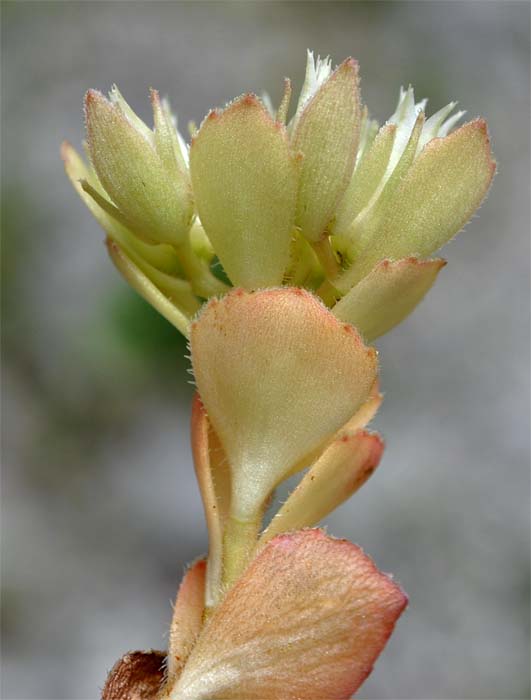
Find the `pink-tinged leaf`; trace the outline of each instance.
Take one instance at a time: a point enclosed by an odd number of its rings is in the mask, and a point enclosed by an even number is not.
[[[210,425],[205,411],[198,394],[195,395],[192,409],[191,438],[195,470],[201,494],[209,536],[208,570],[205,594],[206,609],[213,607],[219,600],[222,569],[223,530],[228,514],[230,502],[230,468],[218,439]]]
[[[205,591],[206,561],[200,560],[193,564],[186,573],[179,588],[174,608],[169,637],[167,665],[167,684],[171,685],[179,676],[199,635],[203,622]]]
[[[192,363],[197,386],[211,423],[220,439],[231,466],[232,482],[231,516],[242,522],[253,521],[272,489],[287,476],[295,465],[330,439],[356,412],[367,399],[377,373],[376,352],[363,344],[354,328],[340,322],[310,293],[300,289],[286,287],[252,293],[236,290],[219,300],[211,300],[192,327],[191,336]]]
[[[158,651],[151,650],[130,652],[123,656],[114,666],[108,676],[102,692],[102,700],[157,700],[164,676],[165,653]]]
[[[347,700],[369,674],[407,603],[406,595],[389,577],[380,572],[360,548],[346,541],[332,539],[318,530],[307,530],[287,535],[281,535],[270,541],[226,596],[205,627],[178,682],[170,693],[171,700],[325,700]]]
[[[385,445],[379,435],[362,430],[355,433],[344,432],[334,439],[314,465],[310,468],[275,516],[261,538],[259,547],[279,534],[314,526],[355,493],[367,480],[378,466]]]
[[[417,306],[434,283],[440,271],[446,263],[440,259],[422,261],[415,258],[408,258],[396,261],[385,260],[380,263],[333,307],[332,311],[339,319],[354,324],[367,342],[371,342],[391,329],[405,319]]]

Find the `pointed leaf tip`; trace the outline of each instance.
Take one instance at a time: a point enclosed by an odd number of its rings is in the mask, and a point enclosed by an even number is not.
[[[304,476],[273,519],[260,540],[260,546],[282,532],[286,532],[314,526],[355,493],[368,479],[379,464],[384,448],[384,442],[378,434],[362,430],[354,433],[343,432],[338,435]]]

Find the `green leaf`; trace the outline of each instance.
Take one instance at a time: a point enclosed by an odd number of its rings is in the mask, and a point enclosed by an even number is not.
[[[212,425],[222,444],[231,468],[232,488],[231,515],[243,524],[253,521],[273,488],[344,425],[366,401],[378,373],[375,349],[366,347],[352,327],[339,321],[307,291],[289,286],[247,293],[238,288],[219,300],[211,299],[192,326],[191,335],[192,362],[198,390]]]

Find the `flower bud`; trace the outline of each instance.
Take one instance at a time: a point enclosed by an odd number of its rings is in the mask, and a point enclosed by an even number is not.
[[[98,177],[109,199],[111,210],[117,209],[123,222],[139,237],[149,243],[169,243],[175,245],[182,243],[190,226],[193,212],[192,195],[180,152],[177,135],[167,110],[162,108],[157,92],[151,93],[155,120],[155,129],[153,133],[136,117],[132,118],[130,108],[124,108],[123,98],[115,99],[114,103],[107,100],[101,93],[92,90],[87,93],[85,104],[89,154]]]
[[[434,282],[444,261],[426,259],[457,234],[485,198],[495,170],[486,123],[480,118],[452,131],[464,112],[455,112],[454,101],[426,119],[426,100],[416,103],[412,86],[401,92],[395,112],[380,129],[360,100],[357,62],[348,58],[333,71],[330,59],[317,59],[308,51],[305,79],[292,120],[287,120],[292,89],[290,79],[285,79],[283,96],[276,110],[268,96],[244,95],[221,110],[212,110],[193,135],[188,169],[188,151],[166,101],[151,91],[155,129],[148,128],[114,87],[108,100],[95,90],[87,93],[86,106],[89,156],[93,167],[86,167],[69,146],[64,152],[67,171],[75,187],[112,240],[111,256],[128,281],[183,332],[188,333],[191,318],[202,301],[238,285],[250,291],[280,285],[303,287],[316,294],[341,320],[355,325],[366,340],[371,341],[400,323],[417,305]]]
[[[345,294],[371,272],[378,263],[386,259],[399,260],[412,256],[423,258],[435,252],[458,232],[481,203],[490,185],[495,168],[485,121],[476,120],[447,135],[463,112],[448,117],[456,105],[452,102],[427,120],[423,117],[426,100],[415,105],[412,87],[402,92],[396,112],[380,131],[362,159],[358,164],[333,226],[333,233],[340,240],[344,265],[348,268],[332,282],[340,294]]]
[[[297,204],[296,222],[305,237],[312,241],[318,241],[325,235],[336,208],[350,181],[356,157],[360,126],[360,104],[358,86],[358,64],[352,59],[346,59],[318,88],[301,110],[291,131],[291,143],[293,150],[302,155]],[[307,72],[311,75],[313,68],[313,56],[309,54]]]

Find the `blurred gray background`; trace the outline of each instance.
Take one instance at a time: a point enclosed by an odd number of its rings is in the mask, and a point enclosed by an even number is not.
[[[426,699],[529,698],[529,547],[530,543],[529,410],[529,4],[525,2],[443,2],[341,3],[3,2],[2,11],[3,363],[3,655],[2,698],[14,700],[96,699],[108,669],[126,649],[165,647],[172,599],[186,563],[207,548],[206,534],[189,451],[188,417],[191,394],[181,338],[123,283],[107,258],[101,232],[64,177],[58,149],[63,137],[79,145],[83,137],[82,98],[87,87],[108,90],[114,80],[140,115],[149,120],[148,87],[169,93],[183,125],[244,91],[265,89],[278,101],[285,74],[301,87],[307,46],[337,62],[351,54],[361,61],[363,96],[374,116],[383,122],[394,110],[399,86],[411,82],[434,110],[456,98],[469,115],[487,117],[499,166],[491,196],[463,234],[443,251],[449,262],[435,288],[411,318],[379,343],[385,403],[374,424],[388,442],[383,464],[364,489],[327,521],[330,532],[359,542],[383,570],[392,571],[410,595],[411,604],[361,694],[363,698]]]

